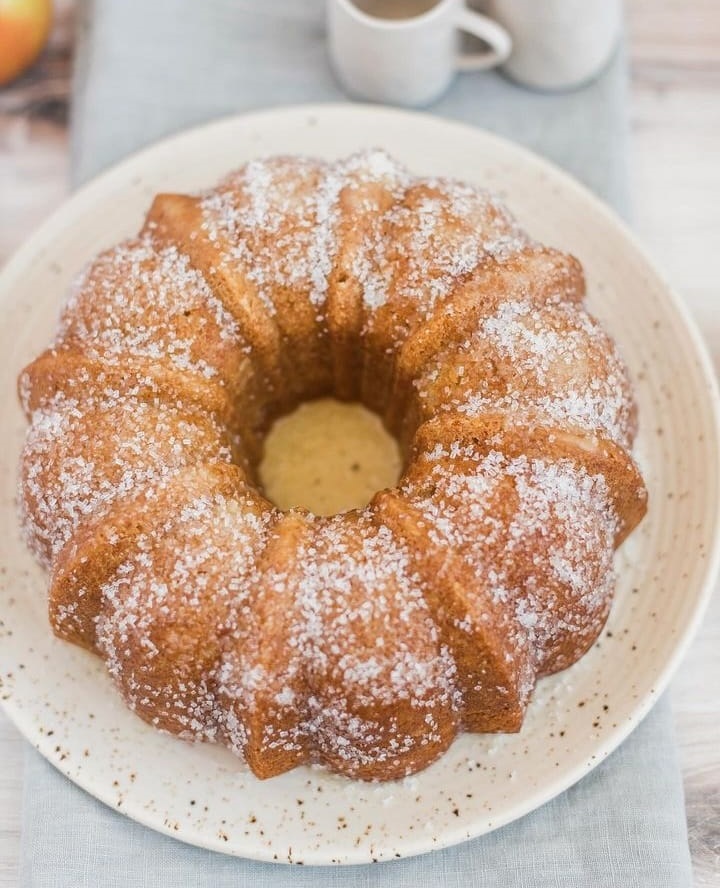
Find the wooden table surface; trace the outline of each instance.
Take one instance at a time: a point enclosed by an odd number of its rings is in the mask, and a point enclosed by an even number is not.
[[[711,348],[716,367],[720,365],[720,4],[714,0],[628,0],[632,68],[631,91],[631,171],[636,229],[661,270],[689,304]],[[30,74],[0,93],[0,264],[61,200],[66,193],[68,97],[71,59],[73,0],[56,0],[57,15],[50,48]],[[720,599],[716,594],[703,625],[673,683],[673,701],[685,786],[691,850],[697,886],[720,886]],[[23,742],[11,724],[0,713],[0,887],[16,885],[22,785]]]

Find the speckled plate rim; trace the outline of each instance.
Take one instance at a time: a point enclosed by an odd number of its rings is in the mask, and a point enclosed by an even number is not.
[[[66,227],[78,221],[108,191],[133,178],[152,159],[165,155],[170,163],[173,150],[199,137],[222,140],[241,123],[256,130],[285,117],[289,127],[307,125],[307,119],[353,115],[359,126],[370,117],[382,120],[421,120],[449,138],[485,143],[504,153],[509,164],[528,166],[554,182],[561,192],[573,195],[607,226],[614,229],[664,291],[664,298],[691,345],[703,378],[704,390],[713,418],[713,451],[717,459],[720,454],[720,398],[710,355],[683,301],[670,289],[628,227],[602,201],[562,170],[513,142],[465,124],[437,119],[425,114],[370,106],[342,104],[322,104],[284,107],[225,118],[180,133],[133,154],[77,191],[22,245],[0,273],[0,313],[11,297],[12,285]],[[594,748],[594,755],[561,772],[513,806],[490,817],[480,815],[474,823],[459,822],[446,828],[432,842],[422,837],[402,841],[402,856],[411,856],[453,845],[500,827],[536,809],[578,781],[603,760],[632,732],[670,681],[699,626],[710,599],[716,577],[720,571],[720,481],[715,487],[711,529],[714,543],[701,578],[692,591],[695,601],[691,614],[675,640],[671,655],[657,669],[651,690],[637,700],[630,717],[605,734]],[[59,770],[96,798],[114,808],[116,799],[109,786],[83,775],[78,777],[53,754],[53,740],[36,730],[30,710],[19,706],[14,696],[1,702],[6,713],[31,744]],[[266,847],[253,847],[251,842],[228,845],[214,835],[179,833],[141,808],[125,807],[122,813],[155,830],[194,845],[247,858],[278,862]],[[304,855],[305,864],[365,863],[370,860],[365,850],[358,854],[329,847]],[[378,859],[384,859],[383,849],[377,849]]]

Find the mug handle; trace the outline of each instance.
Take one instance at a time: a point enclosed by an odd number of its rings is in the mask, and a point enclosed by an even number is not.
[[[504,28],[488,17],[469,9],[463,5],[456,17],[455,24],[458,29],[477,37],[489,44],[489,49],[485,51],[458,55],[456,59],[456,69],[462,71],[485,70],[499,65],[509,57],[512,47],[512,41],[510,35]]]

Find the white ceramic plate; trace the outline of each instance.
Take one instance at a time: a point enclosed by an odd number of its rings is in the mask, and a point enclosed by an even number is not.
[[[320,864],[364,862],[417,854],[477,836],[525,814],[577,781],[615,748],[645,714],[668,681],[702,616],[718,559],[719,458],[717,393],[709,360],[683,308],[655,272],[623,225],[593,196],[554,167],[510,143],[476,129],[420,115],[356,106],[322,106],[277,110],[226,120],[180,135],[136,155],[84,188],[43,226],[7,266],[0,280],[0,426],[3,432],[0,473],[0,691],[6,711],[29,740],[62,772],[102,801],[149,826],[191,843],[252,858]],[[607,630],[589,654],[571,670],[540,683],[522,732],[514,736],[462,736],[442,759],[418,776],[394,784],[368,785],[304,768],[261,784],[228,752],[159,735],[124,708],[97,659],[52,637],[46,621],[45,578],[20,542],[14,508],[16,466],[25,424],[13,394],[17,371],[49,341],[67,285],[83,263],[99,250],[136,231],[155,191],[201,189],[252,157],[289,152],[336,157],[367,146],[382,146],[421,174],[446,174],[487,185],[500,193],[534,236],[578,255],[587,270],[590,305],[616,338],[636,382],[641,422],[638,451],[650,493],[650,513],[618,557],[619,589]]]

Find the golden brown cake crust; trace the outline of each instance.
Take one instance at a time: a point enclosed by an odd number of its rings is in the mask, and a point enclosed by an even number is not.
[[[54,632],[101,655],[127,703],[150,724],[185,738],[225,743],[263,779],[310,761],[363,779],[393,779],[417,771],[442,754],[459,731],[519,731],[537,677],[568,667],[589,648],[604,624],[613,597],[613,552],[640,521],[646,509],[645,486],[630,453],[637,417],[627,373],[610,338],[584,307],[585,277],[576,258],[533,242],[492,194],[461,182],[413,176],[380,150],[332,162],[290,156],[253,161],[203,195],[157,195],[139,236],[100,254],[80,276],[63,311],[56,339],[19,377],[19,394],[30,423],[21,465],[20,504],[28,543],[50,573],[49,614]],[[307,399],[326,395],[360,401],[380,415],[403,449],[405,466],[397,487],[378,492],[367,507],[324,518],[299,509],[281,512],[263,496],[255,481],[264,435],[275,418]]]

